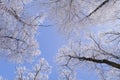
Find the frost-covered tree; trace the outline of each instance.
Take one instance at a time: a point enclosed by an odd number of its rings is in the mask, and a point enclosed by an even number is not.
[[[100,80],[119,80],[120,78],[120,42],[119,31],[118,33],[114,32],[107,32],[109,33],[105,33],[105,38],[102,37],[101,39],[96,38],[92,36],[90,36],[91,41],[90,39],[87,43],[86,41],[86,43],[78,41],[71,41],[67,44],[69,45],[64,45],[63,47],[59,49],[57,56],[57,60],[63,69],[64,71],[64,67],[66,67],[71,71],[79,70],[79,68],[89,69],[93,69],[96,73],[98,73]]]
[[[42,16],[44,15],[41,15],[36,12],[35,14],[31,14],[31,13],[27,8],[28,4],[30,4],[31,0],[0,0],[0,56],[4,56],[12,59],[17,62],[20,62],[26,58],[32,58],[30,57],[35,56],[39,54],[40,54],[40,52],[38,44],[35,38],[35,35],[40,25],[41,27],[43,19]]]
[[[47,15],[51,21],[53,21],[59,29],[61,29],[62,32],[66,32],[70,33],[72,32],[76,32],[76,30],[83,28],[99,25],[111,24],[114,25],[119,21],[120,13],[120,8],[119,10],[120,4],[119,6],[120,2],[119,0],[40,0],[39,3],[41,5],[46,6],[48,11]]]
[[[42,25],[42,24],[44,17],[43,12],[42,15],[39,11],[39,9],[37,12],[33,13],[35,11],[29,11],[29,8],[33,8],[32,0],[0,0],[0,57],[6,57],[15,62],[21,63],[25,61],[26,60],[30,62],[31,61],[35,58],[32,57],[38,56],[39,57],[40,52],[37,40],[36,39],[36,35],[39,27],[44,25]],[[50,67],[47,62],[44,58],[40,58],[39,62],[36,64],[30,64],[35,66],[34,67],[29,69],[25,67],[17,66],[16,73],[16,75],[15,80],[48,80],[48,75],[50,72]],[[0,77],[0,80],[7,80],[7,78],[5,79],[2,77]],[[18,65],[17,63],[16,65]],[[37,62],[37,59],[36,60]]]
[[[64,66],[64,69],[62,66],[62,70],[61,68],[58,80],[62,80],[60,79],[65,80],[77,80],[76,77],[75,71],[69,70],[70,69]]]
[[[19,66],[21,67],[17,67],[16,72],[17,76],[16,74],[16,79],[14,80],[48,80],[48,76],[50,72],[50,67],[47,62],[44,58],[41,58],[38,63],[35,64],[32,69],[31,69],[24,67]]]
[[[37,60],[37,63],[36,61],[33,65],[32,63],[33,66],[30,68],[31,67],[26,67],[21,65],[16,67],[16,75],[14,79],[15,80],[48,80],[49,78],[48,74],[49,75],[51,71],[51,68],[47,62],[44,58],[39,58],[41,59]],[[0,80],[6,80],[8,79],[4,79],[1,75]]]

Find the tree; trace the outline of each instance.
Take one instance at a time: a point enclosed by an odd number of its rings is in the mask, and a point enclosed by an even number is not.
[[[27,12],[26,5],[31,1],[29,0],[0,0],[0,52],[1,56],[4,56],[12,59],[17,62],[20,62],[26,58],[32,58],[30,57],[35,56],[39,54],[40,54],[40,52],[38,44],[35,38],[35,35],[37,31],[39,26],[41,25],[42,21],[42,15],[36,15],[37,13],[35,15],[31,15],[31,14]]]
[[[17,71],[16,74],[17,72],[16,79],[14,80],[48,80],[48,75],[50,72],[50,67],[47,62],[44,58],[41,58],[37,64],[36,63],[32,70],[29,70],[29,69],[25,67],[20,67],[22,66],[16,68],[18,69],[15,71]]]
[[[50,67],[46,60],[43,58],[42,58],[38,60],[38,62],[34,64],[33,68],[30,69],[30,68],[24,66],[20,66],[22,65],[16,67],[16,75],[14,80],[48,80],[48,76],[50,73],[51,68]],[[8,79],[4,79],[3,77],[0,77],[0,80],[6,80]]]
[[[69,34],[73,32],[74,33],[78,32],[83,28],[88,28],[92,26],[102,25],[109,24],[113,26],[115,26],[117,22],[118,20],[119,22],[119,16],[120,18],[119,12],[120,14],[119,9],[120,11],[119,6],[120,1],[118,0],[46,0],[48,1],[44,1],[40,2],[45,4],[43,5],[51,5],[49,6],[50,8],[48,12],[48,17],[50,17],[55,23],[59,30],[61,29],[61,31],[66,33],[68,32]]]
[[[105,42],[105,39],[98,40],[96,39],[92,36],[90,36],[91,41],[88,42],[90,43],[85,44],[78,41],[74,42],[76,41],[69,42],[69,44],[64,46],[63,47],[59,49],[57,57],[57,60],[63,69],[65,68],[63,67],[67,67],[70,71],[75,71],[76,69],[78,70],[81,66],[83,67],[95,70],[98,75],[100,75],[100,79],[103,80],[114,80],[112,79],[119,80],[120,78],[120,50],[119,39],[120,41],[119,35],[119,31],[118,33],[116,32],[109,32],[105,34],[106,36],[107,37],[108,37],[110,42]],[[87,64],[87,67],[86,66]]]
[[[60,71],[59,72],[58,80],[62,80],[60,79],[65,80],[77,80],[76,76],[76,72],[72,70],[71,70],[67,67],[66,66],[62,66],[60,70],[59,68]]]
[[[29,12],[26,6],[33,0],[0,0],[0,57],[6,57],[13,61],[18,63],[20,66],[18,66],[17,65],[16,74],[15,80],[48,80],[48,76],[50,72],[50,67],[46,60],[44,58],[40,58],[39,53],[40,55],[40,52],[37,40],[34,38],[36,38],[36,34],[39,27],[42,26],[42,22],[44,18],[42,18],[43,14],[39,13],[39,11],[36,13],[34,15]],[[26,68],[27,67],[23,67],[20,65],[24,64],[24,60],[25,62],[26,60],[32,63],[35,56],[39,57],[40,59],[38,63],[36,64],[30,64],[35,66],[34,67],[30,69]],[[0,80],[7,80],[2,77],[0,77]]]

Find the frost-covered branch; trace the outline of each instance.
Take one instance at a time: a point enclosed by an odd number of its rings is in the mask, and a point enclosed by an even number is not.
[[[36,63],[34,67],[31,69],[29,69],[25,67],[17,67],[16,74],[17,72],[16,79],[14,80],[48,80],[48,76],[50,73],[50,69],[51,69],[47,62],[47,61],[42,58],[41,58],[38,63]]]
[[[106,64],[112,67],[120,69],[120,64],[118,63],[116,63],[112,61],[110,61],[106,59],[100,59],[102,60],[91,58],[83,57],[79,57],[68,55],[70,58],[75,58],[80,60],[81,61],[88,61],[102,64]]]
[[[91,16],[93,14],[98,10],[101,8],[103,7],[101,6],[103,6],[109,2],[109,0],[106,0],[104,1],[99,5],[90,13],[89,12],[89,16],[88,14],[87,17]]]

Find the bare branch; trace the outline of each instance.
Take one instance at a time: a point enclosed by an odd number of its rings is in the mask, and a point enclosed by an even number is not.
[[[98,6],[90,13],[88,13],[90,14],[85,17],[90,17],[92,15],[101,8],[109,2],[109,0],[106,0],[104,1]]]

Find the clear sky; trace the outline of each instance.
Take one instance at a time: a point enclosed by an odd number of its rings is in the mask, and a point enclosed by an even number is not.
[[[62,46],[62,45],[65,41],[66,40],[62,39],[62,36],[57,33],[54,28],[55,27],[48,27],[44,28],[41,28],[40,30],[40,34],[38,38],[39,44],[40,44],[40,48],[42,52],[41,56],[45,58],[48,62],[50,65],[51,67],[52,65],[52,72],[50,76],[50,80],[56,80],[58,75],[57,74],[58,70],[57,72],[57,68],[55,60],[55,54],[57,53],[57,49],[61,46]]]

